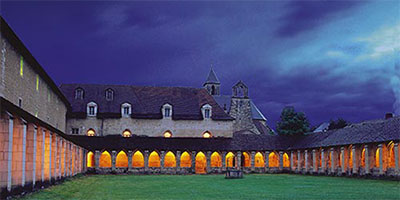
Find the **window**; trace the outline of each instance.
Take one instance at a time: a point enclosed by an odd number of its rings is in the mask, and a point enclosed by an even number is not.
[[[123,137],[131,137],[131,132],[129,130],[125,130],[122,134]]]
[[[212,136],[210,132],[207,131],[203,133],[203,138],[211,138]]]
[[[75,99],[83,99],[84,97],[84,90],[81,88],[77,88],[75,91]]]
[[[131,113],[131,105],[128,103],[124,103],[123,105],[122,103],[121,109],[121,113],[123,117],[129,117]]]
[[[22,105],[22,99],[20,97],[18,100],[18,105],[21,109]]]
[[[170,117],[170,108],[165,108],[165,111],[164,116],[166,117]]]
[[[171,118],[172,114],[172,106],[169,104],[164,104],[162,108],[163,119],[164,118]]]
[[[72,128],[71,133],[72,134],[79,134],[79,128]]]
[[[39,91],[39,77],[40,76],[36,75],[36,91]]]
[[[164,137],[167,138],[171,138],[172,137],[172,133],[169,131],[167,131],[164,133]]]
[[[210,109],[205,109],[205,118],[210,118]]]
[[[202,106],[201,111],[202,109],[203,118],[206,119],[210,119],[212,114],[212,109],[211,111],[212,107],[208,104],[206,104]]]
[[[89,129],[87,132],[87,136],[95,136],[95,131],[93,129]]]
[[[24,62],[22,54],[20,57],[20,76],[23,77],[23,70]]]
[[[87,104],[87,115],[90,116],[96,116],[97,114],[97,104],[93,102],[91,102]]]
[[[107,89],[106,92],[106,100],[108,101],[112,101],[113,99],[113,93],[114,93],[112,89]]]

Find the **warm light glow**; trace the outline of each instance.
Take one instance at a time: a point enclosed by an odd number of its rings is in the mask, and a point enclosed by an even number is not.
[[[290,161],[289,157],[287,153],[284,153],[283,156],[283,167],[290,167]]]
[[[230,152],[226,154],[226,159],[225,157],[226,163],[226,167],[234,167],[234,163],[235,157],[234,159],[235,155],[231,152]]]
[[[201,152],[197,153],[197,154],[195,158],[195,172],[199,174],[207,173],[206,172],[206,167],[207,163],[206,156],[205,157],[204,153]]]
[[[117,155],[116,160],[116,167],[128,167],[128,158],[125,152],[124,151],[120,151]]]
[[[348,161],[349,165],[348,163],[349,166],[347,167],[352,168],[353,166],[353,153],[351,149],[349,152],[349,160]]]
[[[247,152],[243,152],[243,156],[244,160],[242,161],[244,165],[243,167],[250,167],[251,165],[250,161],[250,157],[248,153]]]
[[[176,167],[176,161],[174,153],[173,153],[170,151],[166,153],[165,156],[164,163],[164,167]]]
[[[125,130],[123,133],[123,137],[131,137],[131,132],[129,130]]]
[[[206,132],[204,133],[203,134],[203,138],[211,138],[212,137],[211,133],[207,132]]]
[[[100,157],[99,166],[104,168],[108,168],[112,167],[111,162],[111,155],[106,151],[104,151],[101,155]]]
[[[379,147],[376,151],[375,156],[376,154],[375,161],[375,167],[379,167],[380,165],[379,158],[380,156],[379,151]]]
[[[211,156],[211,167],[222,167],[222,160],[220,154],[218,152],[214,152]]]
[[[262,153],[258,152],[255,154],[255,167],[264,167],[265,164],[264,159],[264,155],[263,157]]]
[[[339,157],[338,166],[341,167],[342,165],[342,156],[343,158],[342,152],[340,152]]]
[[[38,92],[39,88],[39,77],[40,76],[36,75],[36,89]]]
[[[394,144],[392,140],[388,145],[389,157],[389,163],[388,167],[394,168],[395,166],[395,159]]]
[[[279,166],[279,162],[277,154],[275,152],[271,152],[269,155],[269,167],[277,167]]]
[[[150,154],[148,163],[149,167],[160,167],[160,159],[159,154],[155,151],[154,151]]]
[[[164,134],[165,139],[166,138],[168,138],[172,137],[172,133],[170,131],[166,131]]]
[[[361,167],[365,167],[365,148],[363,148],[361,156],[361,164],[360,165]]]
[[[133,154],[132,161],[132,166],[135,167],[144,167],[144,158],[143,154],[139,151],[137,151]]]
[[[95,136],[95,131],[93,129],[89,129],[87,132],[87,136]]]
[[[186,152],[183,152],[180,159],[181,159],[180,163],[180,167],[191,167],[191,157],[189,153],[185,151]]]
[[[330,168],[331,168],[331,157],[332,153],[328,153],[327,167]]]
[[[20,76],[23,77],[23,69],[24,63],[23,56],[20,56]]]

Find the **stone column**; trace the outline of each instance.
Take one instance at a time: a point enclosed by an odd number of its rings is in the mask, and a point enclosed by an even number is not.
[[[164,167],[165,161],[165,153],[166,155],[165,151],[161,151],[160,167],[160,169],[162,173],[165,169],[165,165]]]
[[[180,172],[180,162],[181,158],[180,160],[181,156],[181,151],[177,151],[176,154],[176,168],[177,172]]]
[[[87,153],[88,153],[86,149],[82,149],[83,158],[82,162],[83,172],[86,172],[87,170]]]
[[[318,172],[317,157],[316,149],[314,149],[312,150],[313,160],[313,173],[317,173]]]
[[[346,173],[345,162],[345,156],[346,158],[345,153],[345,148],[343,147],[341,147],[341,154],[342,156],[340,157],[341,163],[341,170],[342,174]]]
[[[265,153],[265,164],[266,172],[269,171],[269,153],[271,152],[267,151]]]
[[[322,167],[321,165],[321,169],[325,174],[326,166],[325,151],[323,148],[322,148],[321,151],[321,163]]]
[[[353,167],[352,165],[353,171],[352,169],[354,175],[355,174],[358,172],[357,154],[356,151],[356,147],[354,144],[352,147],[352,161]]]
[[[149,168],[148,164],[149,158],[149,150],[145,150],[144,153],[144,164],[145,172],[148,172]]]
[[[127,154],[128,158],[128,171],[131,171],[132,169],[132,163],[133,155],[133,151],[129,150],[128,151],[128,156]]]
[[[399,146],[398,148],[399,144],[400,143],[394,143],[394,149],[395,165],[395,174],[400,175],[399,168]]]
[[[55,143],[54,148],[54,155],[53,164],[54,168],[53,173],[54,179],[57,180],[57,159],[58,151],[57,153],[58,147],[57,149],[58,142],[58,138],[56,134],[54,134]]]
[[[297,152],[298,156],[297,157],[297,169],[298,173],[301,173],[302,170],[301,165],[301,153],[299,149]]]
[[[191,162],[191,166],[192,172],[195,172],[195,163],[196,151],[192,151],[192,153],[191,158],[192,156]]]
[[[49,132],[49,182],[51,182],[52,172],[51,173],[52,165],[52,134],[53,133]]]
[[[95,153],[95,170],[98,171],[99,171],[100,165],[99,167],[100,155],[100,151],[96,150]]]
[[[255,151],[251,151],[251,157],[250,155],[251,165],[251,171],[254,172],[255,170]]]
[[[33,188],[35,187],[36,179],[36,162],[37,146],[37,128],[38,127],[34,126],[33,137],[33,165],[32,180]]]
[[[8,134],[9,138],[8,142],[8,151],[7,168],[8,166],[7,173],[7,190],[10,191],[11,191],[12,185],[12,156],[13,150],[12,152],[13,144],[13,117],[12,115],[8,113],[6,114],[9,114],[9,123]]]
[[[222,170],[225,171],[226,171],[226,151],[223,151],[222,154]]]
[[[382,159],[383,153],[382,144],[380,144],[378,145],[379,155],[379,173],[381,176],[384,172],[383,171],[383,157]]]
[[[336,165],[335,160],[335,150],[333,147],[330,149],[331,159],[331,173],[335,173],[335,163]]]
[[[211,170],[211,154],[212,152],[211,151],[207,151],[206,160],[206,171],[208,174]]]
[[[23,123],[23,132],[22,149],[22,180],[21,184],[23,188],[25,185],[26,166],[26,142],[27,126],[27,122],[22,119]]]
[[[364,146],[365,150],[365,173],[368,174],[370,173],[370,169],[369,156],[370,155],[369,152],[368,145],[366,145]]]
[[[294,155],[292,154],[294,154],[292,150],[290,153],[290,171],[293,171],[294,165],[294,160],[293,162]]]
[[[114,150],[112,150],[111,153],[111,157],[112,171],[115,172],[116,168],[116,158],[117,152]]]
[[[281,151],[279,151],[279,171],[282,171],[283,169],[283,152]]]
[[[305,164],[304,165],[306,174],[309,170],[308,155],[308,150],[305,150],[304,152],[304,156],[305,162],[304,161]]]

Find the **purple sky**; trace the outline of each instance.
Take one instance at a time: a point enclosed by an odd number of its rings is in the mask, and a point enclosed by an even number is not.
[[[339,117],[355,122],[370,119],[382,118],[386,112],[395,112],[396,90],[400,107],[400,66],[395,67],[395,50],[400,49],[400,8],[399,1],[366,2],[362,1],[323,1],[289,1],[281,2],[275,1],[246,3],[242,2],[108,2],[20,2],[0,1],[1,14],[57,84],[66,83],[94,83],[201,87],[212,64],[221,82],[222,93],[231,94],[231,86],[241,79],[249,86],[250,96],[267,118],[270,126],[274,127],[283,107],[288,105],[295,106],[296,110],[305,112],[313,125]]]

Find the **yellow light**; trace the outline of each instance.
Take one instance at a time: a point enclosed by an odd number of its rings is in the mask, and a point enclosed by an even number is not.
[[[175,156],[170,150],[165,156],[164,162],[164,166],[167,167],[176,167],[176,161]]]
[[[131,137],[131,132],[129,130],[125,130],[123,133],[123,137]]]
[[[87,136],[95,136],[95,131],[92,129],[91,129],[87,131]]]
[[[89,151],[91,152],[88,152],[87,157],[87,167],[94,167],[95,165],[94,155],[93,152]]]
[[[180,167],[191,167],[191,157],[188,152],[184,151],[186,152],[182,153],[181,158]]]
[[[20,56],[20,76],[23,77],[23,64],[24,66],[23,58],[24,57]]]
[[[39,77],[40,76],[36,75],[36,89],[38,92],[39,88]]]
[[[203,138],[211,138],[212,136],[209,132],[205,132],[203,135]]]
[[[166,138],[168,138],[172,137],[172,133],[168,131],[167,130],[164,134],[165,139]]]
[[[144,167],[144,158],[143,154],[139,151],[136,151],[133,156],[132,159],[132,166],[135,167]]]
[[[109,168],[111,167],[111,155],[106,151],[105,151],[100,155],[99,164],[100,167]]]

